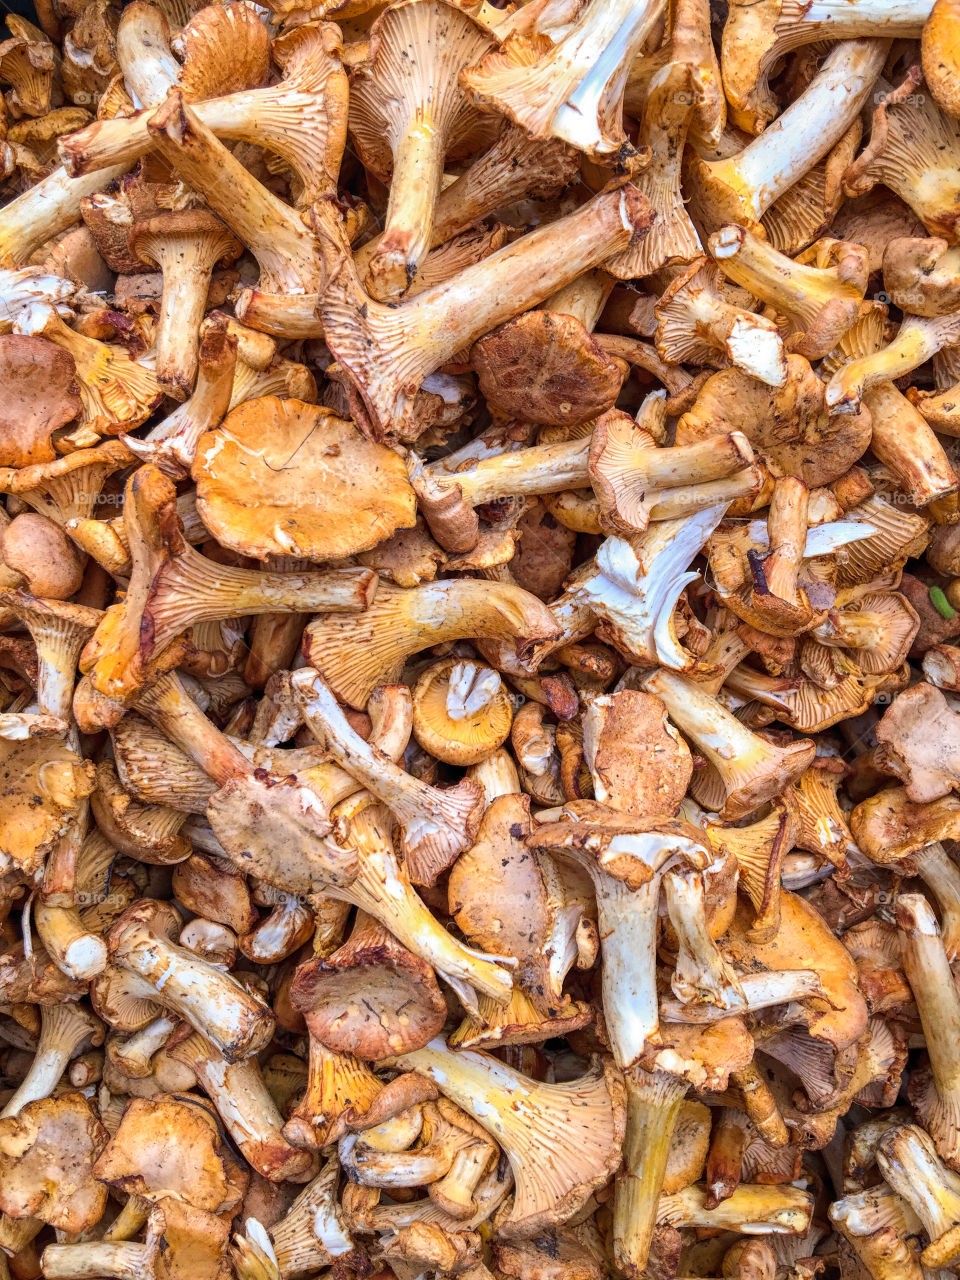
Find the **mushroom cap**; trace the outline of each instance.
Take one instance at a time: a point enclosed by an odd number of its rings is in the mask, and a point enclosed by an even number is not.
[[[0,466],[19,467],[53,461],[56,455],[50,441],[52,434],[78,416],[82,408],[74,358],[67,352],[46,338],[19,334],[1,334],[0,339]]]
[[[244,252],[243,244],[234,236],[223,222],[207,209],[193,208],[182,210],[166,210],[137,221],[129,233],[128,243],[131,251],[145,263],[152,264],[158,260],[150,250],[150,242],[157,240],[186,241],[194,245],[206,239],[219,246],[220,251],[211,266],[228,266]]]
[[[401,458],[393,451],[363,437],[353,424],[324,407],[270,396],[244,402],[231,412],[218,428],[200,437],[193,469],[198,509],[206,526],[221,544],[250,557],[295,556],[313,560],[332,560],[372,548],[401,528],[412,528],[416,520],[416,500]]]
[[[420,676],[413,690],[413,733],[420,745],[436,758],[449,764],[466,766],[480,762],[504,743],[509,735],[513,717],[512,703],[504,685],[497,673],[481,664],[449,657],[430,667]]]
[[[857,414],[829,415],[825,403],[825,385],[802,356],[791,354],[787,357],[788,375],[783,387],[770,387],[734,368],[717,372],[704,383],[692,408],[682,416],[677,427],[677,444],[686,444],[736,430],[743,432],[774,476],[796,475],[810,488],[825,485],[842,476],[861,456],[870,443],[872,423],[868,409]]]
[[[97,824],[118,850],[143,862],[156,865],[167,865],[181,862],[190,856],[192,847],[187,839],[179,833],[185,819],[183,813],[173,809],[141,804],[123,789],[112,761],[102,761],[97,767],[97,788],[92,797],[91,803]]]
[[[926,682],[921,682],[899,694],[885,712],[876,727],[876,735],[882,764],[904,782],[908,799],[917,804],[936,800],[960,788],[960,773],[956,767],[960,748],[960,716],[951,710],[941,690]]]
[[[16,1218],[35,1217],[63,1231],[80,1232],[98,1223],[106,1205],[107,1188],[94,1177],[95,1163],[110,1137],[86,1098],[81,1094],[72,1092],[26,1104],[17,1116],[0,1119],[0,1211]]]
[[[59,526],[45,516],[32,512],[23,512],[15,517],[0,536],[0,557],[6,565],[25,576],[30,593],[41,598],[64,600],[76,593],[82,584],[84,561],[71,540]]]
[[[95,775],[92,763],[82,759],[63,740],[51,738],[33,738],[21,741],[0,741],[0,855],[5,854],[24,870],[31,871],[38,866],[57,838],[64,833],[79,809],[82,801],[93,790]]]
[[[535,856],[524,842],[530,831],[530,797],[519,793],[497,796],[486,809],[474,846],[463,853],[451,869],[448,885],[449,910],[467,939],[481,951],[514,956],[522,963],[537,960],[547,940],[550,920],[546,888]]]
[[[665,705],[654,695],[634,689],[591,699],[583,718],[584,754],[594,782],[594,794],[598,801],[636,817],[651,818],[657,815],[674,816],[678,811],[693,773],[692,757],[686,742],[668,720]]]
[[[170,43],[184,64],[177,80],[187,100],[197,101],[256,88],[266,83],[270,73],[270,36],[257,11],[245,4],[231,4],[201,7]]]
[[[563,313],[535,310],[522,314],[481,338],[471,349],[470,358],[489,408],[495,413],[553,426],[583,423],[609,409],[617,399],[627,371],[625,364],[608,355],[577,318]]]
[[[351,79],[349,131],[363,163],[383,182],[389,181],[393,168],[395,139],[401,138],[414,111],[446,139],[446,158],[452,160],[485,148],[499,133],[503,121],[497,116],[483,113],[459,85],[458,71],[481,57],[494,44],[490,34],[473,17],[448,0],[399,0],[379,15],[370,28],[370,52],[367,60]]]
[[[366,921],[345,944],[325,960],[318,957],[298,967],[291,993],[292,1003],[304,1013],[310,1034],[335,1052],[352,1053],[362,1059],[372,1061],[422,1047],[438,1034],[447,1018],[446,1004],[431,967],[403,947],[382,926]]]
[[[234,1170],[226,1163],[218,1125],[205,1106],[165,1095],[149,1099],[134,1098],[127,1106],[118,1130],[98,1159],[95,1168],[96,1177],[103,1183],[128,1194],[145,1196],[154,1203],[169,1198],[211,1213],[221,1212],[239,1203],[241,1193]]]
[[[742,905],[727,936],[726,953],[729,959],[742,970],[760,965],[771,970],[811,969],[819,974],[825,998],[814,997],[802,1002],[807,1013],[807,1029],[813,1038],[827,1041],[838,1050],[856,1042],[866,1028],[868,1010],[857,986],[857,969],[852,957],[813,906],[792,893],[783,890],[780,903],[781,925],[774,939],[764,943],[751,941],[752,912]]]

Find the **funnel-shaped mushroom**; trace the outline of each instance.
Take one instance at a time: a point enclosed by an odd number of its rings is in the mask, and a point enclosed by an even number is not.
[[[636,819],[595,804],[584,817],[542,824],[527,838],[530,846],[571,857],[587,871],[593,881],[598,903],[598,929],[602,942],[603,960],[602,985],[606,1030],[617,1062],[623,1070],[637,1063],[647,1042],[657,1043],[659,1022],[655,976],[658,895],[663,876],[671,867],[686,864],[698,869],[710,860],[700,832],[680,820]]]
[[[655,305],[657,352],[669,363],[705,363],[719,368],[731,363],[748,375],[772,386],[782,386],[787,377],[783,340],[773,321],[737,306],[724,298],[718,268],[702,257],[697,257],[689,266],[672,273],[673,277]]]
[[[350,131],[363,163],[382,181],[390,181],[390,192],[383,233],[367,266],[366,286],[373,296],[384,300],[406,291],[431,244],[433,213],[441,183],[445,159],[459,159],[482,142],[492,140],[498,124],[480,114],[457,82],[460,70],[481,57],[492,46],[489,34],[469,14],[446,0],[399,0],[379,16],[371,28],[369,58],[354,75],[350,95]]]
[[[413,882],[430,886],[464,848],[468,848],[476,834],[483,808],[482,792],[478,783],[466,778],[454,787],[441,791],[407,773],[352,729],[331,691],[316,671],[304,667],[291,675],[292,690],[308,727],[339,763],[391,809],[404,826],[404,857]]]
[[[0,1211],[18,1219],[32,1217],[66,1232],[83,1232],[98,1222],[105,1208],[107,1188],[94,1177],[94,1165],[106,1145],[109,1136],[90,1103],[80,1092],[66,1092],[55,1098],[47,1098],[27,1104],[18,1115],[0,1119]]]
[[[403,439],[415,439],[414,398],[425,380],[457,351],[469,346],[483,334],[540,301],[630,243],[651,224],[649,203],[631,185],[619,185],[597,196],[573,213],[534,231],[442,284],[431,287],[399,306],[389,307],[375,301],[362,290],[339,216],[330,202],[319,202],[313,209],[314,226],[331,276],[316,313],[326,342],[351,381],[351,410],[362,429],[375,438],[395,435]]]
[[[203,318],[211,276],[214,268],[228,266],[240,256],[243,247],[218,218],[202,208],[160,213],[135,224],[129,235],[130,250],[142,260],[159,268],[164,278],[156,340],[156,376],[162,391],[178,400],[185,400],[192,392],[197,371],[200,323]]]
[[[383,584],[371,606],[349,623],[331,614],[315,619],[305,630],[303,647],[306,660],[314,665],[341,699],[361,711],[377,685],[396,681],[407,658],[422,649],[451,640],[470,638],[514,641],[522,656],[532,651],[535,645],[555,639],[560,631],[549,608],[533,595],[509,583],[485,582],[466,578],[426,584],[409,590]]]
[[[592,1194],[610,1180],[620,1161],[625,1119],[622,1077],[609,1061],[598,1061],[585,1076],[560,1084],[540,1084],[486,1054],[473,1051],[450,1052],[440,1039],[417,1051],[391,1060],[395,1065],[425,1075],[495,1138],[512,1166],[516,1193],[510,1212],[500,1222],[500,1230],[506,1238],[526,1237],[571,1218]]]
[[[709,248],[721,272],[775,309],[777,314],[786,318],[792,328],[791,345],[793,351],[810,359],[817,359],[830,353],[859,317],[868,278],[868,255],[861,245],[833,240],[820,241],[816,248],[823,265],[792,260],[755,234],[741,227],[728,225],[711,235],[708,242]]]
[[[694,780],[694,790],[701,802],[728,820],[746,816],[779,794],[802,774],[814,758],[816,747],[812,740],[798,739],[783,747],[775,746],[746,729],[736,718],[692,681],[674,672],[661,669],[644,680],[644,688],[662,699],[672,720],[688,735],[714,768]]]
[[[204,1090],[212,1100],[226,1127],[245,1158],[263,1177],[275,1182],[285,1181],[304,1182],[311,1178],[317,1168],[311,1154],[291,1147],[282,1136],[282,1118],[266,1087],[256,1057],[250,1057],[240,1062],[231,1062],[197,1031],[169,1048],[170,1057],[190,1067]]]
[[[690,199],[694,223],[706,231],[728,221],[751,229],[776,200],[797,183],[843,136],[868,99],[888,53],[889,44],[883,40],[851,40],[835,44],[816,76],[769,128],[734,155],[715,160],[705,160],[688,147],[685,163],[684,188]]]

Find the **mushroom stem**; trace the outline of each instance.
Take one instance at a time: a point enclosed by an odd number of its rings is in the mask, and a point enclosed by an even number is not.
[[[34,251],[79,220],[81,201],[124,175],[127,169],[125,163],[106,169],[96,170],[80,178],[71,178],[63,167],[58,168],[6,205],[0,212],[0,266],[11,268],[26,263]]]
[[[154,236],[149,243],[149,256],[160,268],[163,278],[156,342],[156,373],[158,382],[166,393],[179,400],[185,400],[191,393],[197,373],[200,324],[204,317],[212,270],[232,240],[226,233],[216,238],[198,231],[192,235]]]
[[[76,1004],[68,1003],[41,1007],[41,1029],[36,1052],[30,1068],[17,1089],[0,1113],[0,1118],[15,1116],[28,1104],[51,1096],[61,1079],[72,1056],[83,1041],[95,1033],[98,1025],[89,1013]],[[98,1038],[102,1041],[102,1029]]]
[[[107,962],[107,951],[103,939],[85,928],[76,909],[70,906],[53,905],[38,897],[34,904],[34,922],[44,947],[59,969],[77,982],[85,982],[104,970]]]
[[[221,218],[259,262],[261,274],[256,293],[311,295],[324,289],[325,275],[315,241],[296,212],[256,180],[250,172],[218,139],[193,108],[188,106],[175,88],[151,117],[148,125],[158,151],[173,165],[181,178],[202,195],[211,210]],[[247,323],[252,323],[249,315],[238,315]]]
[[[929,1136],[916,1125],[901,1125],[893,1128],[883,1135],[877,1147],[877,1164],[886,1182],[914,1209],[931,1241],[921,1253],[921,1262],[927,1268],[952,1268],[960,1256],[960,1177],[944,1167]]]
[[[960,342],[960,310],[947,315],[929,318],[906,315],[896,336],[888,345],[847,363],[832,376],[825,391],[825,401],[832,413],[857,413],[865,390],[879,383],[889,382],[916,369],[945,347]]]
[[[153,1274],[153,1264],[157,1245],[148,1243],[95,1241],[93,1242],[46,1246],[41,1257],[42,1273],[46,1280],[87,1280],[91,1277],[108,1277],[112,1280],[141,1280]]]
[[[390,824],[383,821],[384,811],[368,803],[366,795],[346,801],[334,815],[345,825],[344,842],[356,844],[359,854],[359,869],[355,880],[346,888],[335,890],[338,897],[353,904],[386,926],[399,942],[430,965],[451,986],[468,1009],[477,1010],[475,991],[486,995],[499,1004],[509,1001],[513,982],[508,971],[495,962],[503,958],[489,956],[466,946],[440,925],[411,886],[409,875],[394,853]]]
[[[482,794],[478,785],[467,778],[442,792],[407,773],[352,729],[329,688],[316,671],[303,667],[291,676],[291,686],[305,721],[320,742],[330,750],[341,765],[390,808],[403,824],[405,860],[416,883],[431,884],[473,840],[482,815]]]
[[[177,1012],[217,1047],[229,1062],[235,1062],[258,1051],[269,1043],[274,1031],[274,1020],[268,1008],[228,974],[175,944],[144,922],[135,920],[118,922],[110,936],[111,960],[141,978],[156,994],[156,999]]]
[[[929,1129],[940,1154],[952,1164],[960,1161],[960,998],[953,979],[933,910],[922,895],[908,894],[899,896],[896,909],[904,970],[916,1002],[930,1060],[936,1096],[929,1120]]]
[[[292,1147],[282,1135],[283,1120],[265,1084],[256,1057],[249,1057],[241,1062],[228,1062],[200,1033],[195,1033],[169,1050],[169,1056],[193,1069],[203,1089],[213,1101],[222,1120],[248,1163],[263,1177],[273,1182],[304,1182],[312,1177],[316,1167],[312,1153]]]
[[[141,105],[152,107],[162,102],[169,88],[178,81],[182,69],[169,47],[170,33],[167,20],[160,9],[142,0],[135,0],[123,11],[117,31],[116,54],[127,89]]]
[[[188,695],[175,671],[163,674],[151,687],[142,692],[136,704],[137,710],[168,737],[215,781],[221,785],[237,773],[248,774],[252,767],[249,761],[225,735],[220,732]]]
[[[650,1251],[673,1131],[687,1086],[683,1080],[664,1071],[649,1072],[636,1065],[625,1073],[627,1116],[622,1169],[615,1183],[613,1215],[613,1251],[616,1268],[627,1277],[643,1276]]]
[[[871,452],[893,472],[909,499],[919,506],[925,506],[955,492],[958,485],[958,478],[938,437],[922,415],[890,381],[885,380],[865,388],[862,401],[870,413],[872,421]]]
[[[770,552],[762,564],[768,591],[775,596],[792,604],[797,600],[797,583],[807,535],[809,495],[806,485],[797,476],[785,476],[776,481],[770,503],[767,523]]]
[[[840,140],[867,100],[889,51],[890,42],[885,40],[845,41],[834,46],[815,79],[765,131],[735,156],[711,162],[697,161],[695,172],[704,176],[704,188],[698,197],[712,214],[711,222],[724,219],[749,225],[757,222],[776,200],[803,177]]]
[[[582,487],[589,483],[588,466],[590,437],[537,446],[480,460],[471,468],[448,478],[442,477],[447,485],[460,487],[465,503],[474,507],[506,496],[561,492],[566,489]]]
[[[945,952],[949,960],[954,961],[960,954],[960,869],[941,843],[936,842],[912,855],[920,876],[936,899],[941,919],[940,929]]]
[[[378,278],[378,296],[384,296],[382,291],[401,292],[410,284],[423,258],[431,246],[431,216],[441,184],[447,138],[433,124],[415,117],[405,130],[395,153],[384,230],[369,261],[368,276],[375,273]]]

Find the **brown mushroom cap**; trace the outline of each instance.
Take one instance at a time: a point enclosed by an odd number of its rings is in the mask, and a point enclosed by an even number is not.
[[[74,359],[70,354],[45,338],[18,334],[1,334],[0,339],[0,466],[20,467],[52,461],[56,456],[49,437],[77,416],[82,409]]]
[[[693,407],[678,421],[677,444],[687,444],[731,431],[742,431],[775,476],[797,475],[810,488],[827,484],[843,475],[859,459],[871,441],[871,419],[868,409],[855,414],[829,416],[825,403],[825,385],[804,358],[793,353],[787,357],[788,377],[783,386],[774,389],[734,368],[715,373],[703,384]]]
[[[270,72],[270,43],[269,34],[258,13],[239,3],[201,7],[170,43],[184,64],[178,78],[184,94],[189,100],[201,100],[256,88],[266,83]]]
[[[292,555],[314,560],[334,559],[372,548],[400,528],[412,528],[416,520],[416,501],[402,461],[398,454],[361,436],[353,424],[321,406],[268,396],[241,404],[229,414],[220,427],[200,437],[193,469],[198,508],[205,524],[221,544],[249,556]]]
[[[44,516],[31,512],[23,512],[12,520],[0,537],[0,557],[8,567],[22,574],[26,579],[27,591],[40,598],[66,600],[80,589],[83,576],[83,559],[70,539],[58,525]]]
[[[148,1100],[136,1098],[129,1103],[118,1130],[96,1162],[95,1173],[100,1182],[131,1195],[141,1195],[155,1201],[171,1198],[214,1214],[239,1204],[241,1191],[233,1161],[227,1162],[217,1124],[205,1106],[193,1105],[188,1101],[162,1095]]]
[[[106,1205],[107,1188],[94,1177],[95,1163],[109,1136],[88,1101],[79,1093],[67,1093],[27,1104],[17,1116],[0,1119],[0,1210],[16,1218],[36,1217],[60,1230],[77,1233],[97,1224]]]
[[[310,1034],[334,1051],[348,1053],[370,1061],[422,1047],[440,1032],[446,1018],[446,1005],[431,967],[407,950],[381,925],[360,913],[356,926],[346,943],[326,959],[318,958],[299,966],[291,992],[292,1001],[305,1015]]]
[[[592,775],[597,800],[636,817],[675,816],[694,772],[689,746],[669,722],[664,704],[655,695],[633,690],[593,699],[584,714],[584,752]]]
[[[627,371],[625,365],[607,354],[578,319],[566,314],[535,309],[515,318],[481,338],[471,349],[471,361],[489,408],[495,413],[553,426],[580,424],[599,415],[615,403]]]

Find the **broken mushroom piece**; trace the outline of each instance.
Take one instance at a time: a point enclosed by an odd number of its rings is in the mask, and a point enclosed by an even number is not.
[[[499,674],[490,668],[468,660],[446,659],[423,672],[413,689],[413,734],[422,747],[437,759],[453,765],[465,766],[480,763],[505,742],[509,735],[513,714],[512,704]]]

